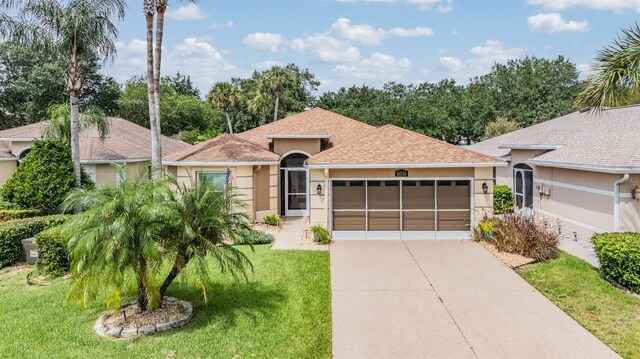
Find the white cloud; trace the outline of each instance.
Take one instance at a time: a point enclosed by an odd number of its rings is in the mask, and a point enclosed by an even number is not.
[[[267,60],[268,61],[264,61],[253,64],[253,68],[256,70],[260,71],[264,70],[269,69],[275,66],[283,66],[282,62],[277,61]]]
[[[524,53],[524,49],[515,47],[513,48],[507,48],[502,42],[494,40],[487,40],[484,44],[474,47],[469,50],[470,57],[465,59],[449,56],[439,58],[441,69],[450,73],[457,81],[465,82],[475,76],[486,74],[490,71],[492,66],[496,63],[504,63],[510,60],[518,58]]]
[[[341,77],[345,77],[369,80],[377,80],[384,79],[384,81],[397,80],[402,80],[404,75],[408,73],[411,69],[411,61],[407,58],[397,58],[393,56],[377,52],[374,52],[370,58],[364,58],[355,63],[347,65],[344,64],[338,65],[331,71]]]
[[[344,41],[341,41],[325,34],[317,34],[304,38],[298,38],[293,40],[290,45],[291,49],[301,52],[312,52],[319,60],[327,62],[354,62],[360,60],[360,52],[358,48]]]
[[[582,8],[598,10],[608,10],[620,14],[627,10],[637,11],[640,12],[640,0],[527,0],[527,4],[532,5],[542,5],[544,9],[558,11],[564,10],[570,8]]]
[[[581,79],[586,79],[586,78],[594,73],[593,67],[589,64],[577,64],[576,67],[580,75],[579,75]]]
[[[201,9],[197,4],[191,3],[184,6],[180,7],[175,10],[166,12],[166,15],[168,18],[180,21],[183,20],[199,20],[207,18],[208,14]]]
[[[235,24],[234,21],[229,20],[221,23],[216,23],[208,25],[207,28],[212,29],[232,28],[233,28]]]
[[[438,11],[442,13],[447,13],[453,10],[453,4],[452,0],[447,0],[446,3],[447,4],[442,4],[438,6]]]
[[[446,56],[447,57],[440,57],[439,62],[440,62],[440,66],[445,70],[451,72],[455,72],[459,71],[464,68],[464,66],[459,58]]]
[[[433,7],[432,6],[441,2],[441,0],[407,0],[407,3],[411,4],[418,5],[420,9],[424,11],[429,10]]]
[[[371,45],[377,45],[381,43],[383,39],[391,37],[412,37],[429,36],[433,35],[433,31],[429,27],[404,28],[398,27],[388,30],[381,28],[376,28],[368,24],[352,24],[350,19],[346,18],[339,18],[330,27],[328,32],[337,34],[344,38],[360,44]]]
[[[551,34],[557,32],[567,31],[572,32],[582,32],[586,31],[590,28],[590,24],[586,20],[578,21],[571,20],[567,21],[563,19],[560,13],[541,13],[527,18],[527,22],[529,27],[532,32],[538,32]]]
[[[163,74],[174,74],[179,71],[186,75],[190,75],[195,85],[200,89],[202,93],[206,93],[215,82],[225,80],[238,76],[248,76],[251,72],[247,69],[241,69],[229,62],[222,52],[218,51],[211,42],[212,37],[202,37],[200,38],[187,38],[173,47],[163,47],[163,57],[162,68]],[[111,69],[117,81],[124,82],[134,75],[146,74],[146,40],[135,39],[127,43],[118,42],[116,45],[118,49],[118,55]]]
[[[284,41],[282,34],[273,33],[269,33],[257,32],[247,35],[242,41],[243,43],[255,49],[266,50],[274,52],[277,52]]]

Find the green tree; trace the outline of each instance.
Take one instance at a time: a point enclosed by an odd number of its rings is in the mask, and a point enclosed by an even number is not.
[[[190,269],[197,281],[197,285],[201,290],[206,301],[208,297],[208,291],[211,287],[211,279],[207,259],[213,257],[223,272],[228,271],[236,280],[240,277],[247,279],[248,270],[253,270],[252,264],[243,252],[228,243],[241,244],[250,244],[249,239],[242,235],[250,228],[248,219],[243,210],[244,206],[234,191],[230,189],[223,191],[205,184],[200,184],[194,188],[190,188],[173,180],[172,184],[178,190],[170,193],[168,204],[172,212],[172,220],[165,237],[164,247],[173,254],[172,267],[160,288],[160,294],[164,295],[168,287],[184,269]]]
[[[161,299],[159,289],[160,285],[157,276],[163,260],[163,252],[158,242],[159,236],[165,223],[170,216],[168,207],[161,205],[166,197],[166,185],[161,181],[147,181],[145,177],[124,176],[125,167],[117,168],[123,179],[117,186],[100,186],[91,190],[77,190],[71,193],[64,203],[64,210],[79,213],[69,220],[63,228],[63,233],[70,238],[68,246],[71,266],[71,289],[68,298],[79,300],[86,309],[88,299],[93,299],[98,293],[106,295],[106,307],[110,310],[119,310],[129,279],[136,280],[137,302],[142,311],[152,311],[158,308]]]
[[[44,132],[45,137],[62,142],[69,145],[71,140],[71,116],[69,104],[62,104],[60,105],[54,105],[50,107],[50,119]],[[101,141],[105,139],[109,132],[109,124],[100,108],[92,107],[80,113],[79,120],[79,129],[82,131],[90,127],[95,127]]]
[[[484,138],[482,139],[487,139],[495,137],[518,130],[520,128],[519,124],[504,117],[499,117],[494,121],[490,122],[486,125]]]
[[[78,124],[80,100],[85,78],[80,64],[83,58],[97,56],[106,60],[115,56],[116,48],[113,40],[117,35],[117,29],[111,20],[114,16],[123,20],[126,6],[124,0],[72,0],[65,2],[54,0],[0,0],[0,8],[18,12],[15,18],[3,14],[0,29],[0,36],[12,39],[18,42],[39,45],[45,51],[52,49],[66,55],[69,60],[65,75],[65,82],[71,108],[71,148],[76,188],[81,186],[81,174]]]
[[[227,121],[227,127],[230,134],[233,134],[233,123],[229,113],[231,109],[239,105],[242,101],[242,94],[241,89],[229,82],[217,82],[211,89],[207,98],[207,101],[215,108],[221,109],[224,113]]]
[[[43,51],[33,46],[7,41],[0,44],[0,130],[21,126],[36,122],[42,121],[48,118],[48,110],[51,105],[67,102],[69,97],[65,95],[65,85],[63,81],[67,61],[59,52],[51,51]],[[84,88],[80,103],[81,110],[91,107],[99,107],[105,114],[114,115],[117,109],[117,101],[120,96],[120,88],[113,78],[100,74],[100,63],[94,59],[85,59],[80,63],[82,71],[85,76]]]
[[[181,74],[182,73],[178,72],[173,76],[167,76],[163,77],[161,83],[173,88],[177,95],[182,96],[191,96],[195,97],[200,98],[200,91],[193,83],[190,76]]]
[[[295,74],[289,69],[278,66],[274,66],[262,74],[264,83],[265,85],[260,88],[265,89],[270,89],[274,95],[275,99],[273,121],[276,121],[279,117],[278,113],[279,107],[280,97],[283,91],[287,88],[295,86],[296,82]]]
[[[622,30],[622,35],[615,39],[612,44],[605,47],[597,52],[594,68],[595,74],[588,77],[586,87],[576,98],[576,105],[580,107],[588,106],[601,109],[607,106],[616,106],[640,103],[640,94],[638,90],[640,86],[640,26],[636,23],[628,29]]]
[[[35,142],[31,150],[22,160],[18,168],[0,190],[0,195],[3,199],[26,209],[40,209],[48,213],[57,213],[60,205],[74,187],[74,176],[70,150],[67,144],[59,141],[45,140]],[[83,186],[91,188],[93,184],[86,172],[82,171],[83,181]]]
[[[575,65],[560,55],[559,57],[553,60],[534,57],[527,57],[523,59],[511,60],[504,64],[496,64],[490,73],[472,81],[484,84],[492,91],[497,116],[502,116],[516,121],[521,125],[525,127],[564,115],[573,111],[573,103],[576,96],[580,91],[581,85],[578,79],[578,72]]]

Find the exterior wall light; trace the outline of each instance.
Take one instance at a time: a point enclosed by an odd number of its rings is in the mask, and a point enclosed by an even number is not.
[[[486,182],[485,181],[482,185],[482,189],[483,193],[487,194],[488,192],[488,186]]]
[[[317,190],[317,194],[320,195],[322,195],[322,188],[321,184],[318,184],[316,190]]]

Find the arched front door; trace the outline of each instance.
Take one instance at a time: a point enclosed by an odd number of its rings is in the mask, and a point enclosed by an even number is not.
[[[309,157],[304,154],[300,153],[291,153],[280,161],[281,179],[281,189],[283,214],[286,216],[308,216],[308,198],[309,200],[308,190],[309,186],[308,181],[308,170],[304,168],[304,162]]]

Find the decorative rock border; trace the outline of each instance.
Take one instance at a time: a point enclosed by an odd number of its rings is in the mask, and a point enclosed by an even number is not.
[[[176,320],[168,322],[153,325],[120,327],[106,328],[103,322],[112,315],[109,312],[99,317],[94,326],[94,330],[98,335],[116,338],[125,338],[144,335],[149,335],[175,328],[184,326],[190,321],[193,316],[193,306],[188,302],[165,296],[164,301],[171,302],[177,302],[186,311],[181,317]],[[122,306],[125,307],[136,303],[134,302]]]

